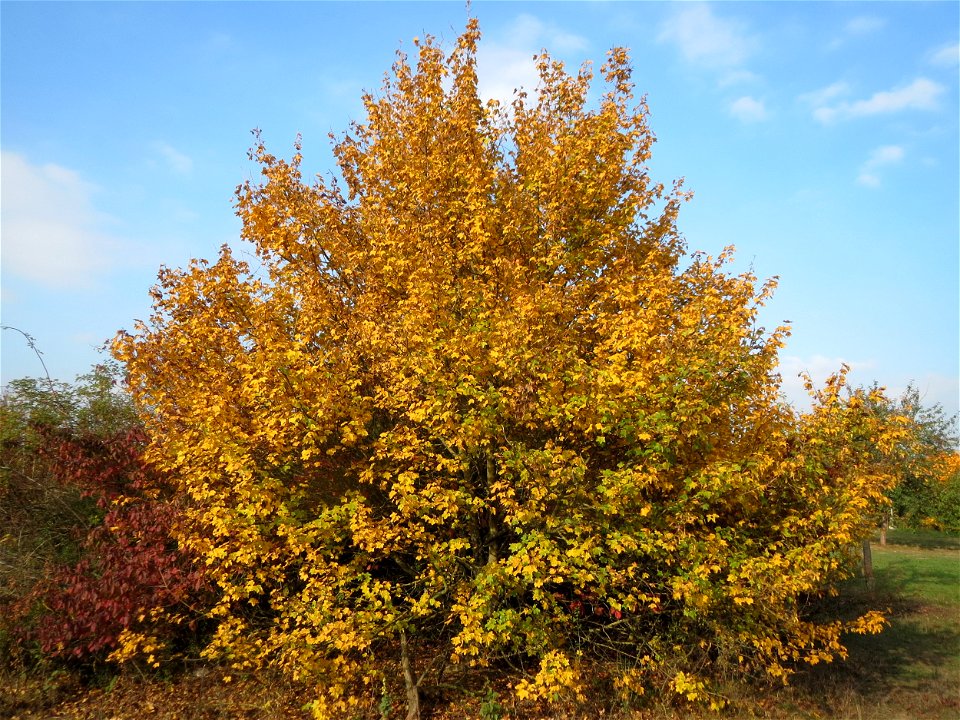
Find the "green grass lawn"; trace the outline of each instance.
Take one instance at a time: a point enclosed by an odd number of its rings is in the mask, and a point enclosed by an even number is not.
[[[885,547],[873,547],[873,554],[877,593],[903,595],[905,599],[911,599],[960,611],[960,553],[954,550],[942,549],[927,549],[911,546],[889,544]]]
[[[872,545],[875,585],[868,589],[863,579],[850,580],[841,590],[841,601],[854,609],[870,607],[889,607],[889,627],[877,636],[851,636],[845,639],[850,652],[848,661],[810,670],[797,680],[801,697],[791,694],[795,713],[784,717],[889,720],[957,720],[960,716],[960,538],[933,531],[891,531],[886,546]]]
[[[887,541],[888,545],[909,546],[931,549],[939,548],[954,549],[960,549],[960,535],[946,533],[930,529],[890,529],[887,534]],[[874,544],[879,544],[879,533],[874,537]]]

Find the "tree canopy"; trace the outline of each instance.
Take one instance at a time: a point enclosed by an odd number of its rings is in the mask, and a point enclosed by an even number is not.
[[[960,530],[960,503],[956,502],[960,494],[960,456],[957,452],[957,416],[948,417],[940,404],[925,405],[918,387],[911,382],[898,398],[880,400],[874,409],[877,413],[900,417],[905,421],[907,432],[900,443],[900,450],[896,455],[896,466],[893,470],[897,477],[897,485],[889,492],[889,503],[884,505],[884,530],[891,522],[898,526],[914,528],[933,527],[953,531]]]
[[[115,363],[106,363],[70,383],[25,378],[8,382],[0,399],[0,597],[0,657],[5,665],[53,662],[97,668],[122,646],[128,655],[133,645],[153,668],[169,658],[173,646],[198,638],[206,589],[200,567],[171,543],[170,532],[179,515],[180,494],[171,492],[162,475],[143,462],[141,451],[147,441],[129,397],[119,387],[122,377]],[[148,637],[163,639],[152,646]],[[163,644],[165,653],[153,653]]]
[[[799,662],[817,663],[843,654],[840,632],[877,630],[882,621],[875,613],[847,623],[807,617],[805,599],[823,592],[849,566],[847,548],[870,527],[870,511],[893,482],[874,453],[891,451],[900,430],[895,418],[868,412],[866,392],[844,397],[842,372],[817,393],[812,412],[799,416],[780,399],[776,357],[788,330],[758,328],[756,313],[774,286],[727,270],[731,255],[689,254],[675,224],[686,191],[652,181],[646,169],[654,139],[644,102],[634,97],[627,52],[615,48],[599,71],[604,90],[594,104],[589,66],[572,75],[546,55],[538,56],[539,86],[506,106],[480,99],[476,73],[477,25],[473,20],[448,54],[432,38],[418,43],[415,64],[401,53],[380,94],[365,94],[366,121],[354,124],[334,146],[342,181],[302,178],[299,142],[290,160],[276,158],[259,139],[253,151],[265,180],[238,188],[237,210],[256,259],[248,264],[224,246],[218,260],[161,272],[153,316],[114,342],[153,442],[148,455],[191,499],[181,541],[202,556],[221,597],[212,612],[220,627],[207,652],[248,668],[269,662],[318,683],[314,714],[332,718],[374,707],[402,677],[410,716],[416,716],[420,688],[453,676],[510,666],[515,699],[548,702],[582,693],[586,663],[607,661],[617,692],[636,695],[655,682],[691,699],[714,700],[708,680],[718,667],[785,678]]]

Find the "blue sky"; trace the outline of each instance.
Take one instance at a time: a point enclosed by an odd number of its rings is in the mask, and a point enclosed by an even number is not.
[[[599,66],[610,46],[629,47],[639,91],[648,95],[656,144],[650,174],[666,183],[681,175],[695,195],[679,219],[690,248],[711,253],[735,244],[737,270],[752,268],[759,277],[780,276],[780,288],[761,318],[768,328],[790,319],[794,330],[781,362],[785,394],[797,402],[802,395],[796,374],[804,368],[820,379],[846,361],[857,385],[878,381],[896,393],[913,379],[927,400],[957,412],[960,335],[958,36],[960,3],[473,3],[484,35],[479,56],[482,93],[506,99],[515,87],[536,85],[531,56],[543,47],[574,69],[589,59]],[[399,48],[410,51],[415,35],[455,39],[467,19],[465,3],[77,3],[3,2],[0,6],[0,93],[2,322],[33,334],[54,377],[69,380],[99,360],[99,345],[149,312],[148,292],[160,265],[182,266],[192,257],[213,257],[222,243],[236,243],[240,227],[232,208],[233,189],[257,172],[247,159],[252,128],[260,127],[272,153],[289,156],[297,133],[302,133],[306,171],[325,174],[334,167],[328,133],[343,133],[351,119],[362,119],[361,92],[378,89]],[[43,372],[18,333],[2,332],[2,381]]]

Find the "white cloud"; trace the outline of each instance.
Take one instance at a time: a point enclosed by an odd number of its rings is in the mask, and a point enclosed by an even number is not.
[[[828,49],[834,50],[840,47],[852,38],[861,37],[875,33],[885,27],[887,23],[885,19],[874,16],[864,15],[851,18],[844,25],[839,36],[834,39],[827,45]]]
[[[477,51],[479,91],[483,100],[496,99],[503,104],[509,104],[516,90],[522,88],[532,94],[538,83],[539,77],[533,57],[543,49],[547,49],[552,56],[586,49],[587,43],[583,37],[564,31],[529,14],[521,14],[498,38],[484,38]]]
[[[483,100],[495,99],[505,105],[510,103],[516,90],[523,89],[532,94],[538,83],[538,74],[532,57],[535,51],[519,49],[489,42],[478,49],[478,78],[479,94]]]
[[[938,98],[944,91],[944,87],[933,81],[922,77],[905,86],[890,90],[877,92],[867,99],[850,102],[842,102],[831,107],[826,104],[832,96],[818,97],[816,92],[803,97],[812,97],[820,102],[813,112],[815,118],[821,122],[828,123],[842,119],[892,113],[908,110],[935,110],[939,107]],[[846,89],[842,84],[838,83],[818,92],[822,93],[832,88]]]
[[[709,6],[704,4],[688,5],[676,12],[662,25],[657,39],[661,42],[670,42],[676,45],[688,62],[715,67],[733,67],[742,64],[752,53],[755,43],[754,39],[747,34],[743,26],[737,22],[716,17]]]
[[[193,167],[193,162],[191,158],[165,142],[157,142],[154,146],[156,150],[170,169],[176,173],[182,175],[189,174]]]
[[[938,84],[925,78],[918,78],[908,86],[894,90],[877,92],[871,98],[853,103],[849,109],[849,113],[855,116],[894,112],[906,109],[916,109],[931,110],[937,108],[937,98],[943,93],[944,88]]]
[[[960,44],[954,43],[954,44],[943,46],[931,52],[929,59],[930,63],[937,66],[951,68],[960,64]]]
[[[871,369],[875,363],[871,361],[853,361],[839,357],[829,357],[817,354],[807,358],[796,356],[784,356],[780,357],[779,370],[782,379],[781,391],[788,401],[797,408],[803,410],[809,409],[811,402],[800,373],[807,373],[813,382],[815,389],[821,389],[828,377],[839,371],[844,364],[851,368],[847,378],[852,385],[858,385],[856,375],[857,371]]]
[[[762,79],[755,73],[748,70],[740,69],[736,69],[725,73],[718,79],[718,87],[724,88],[736,85],[740,85],[757,82]]]
[[[779,371],[781,375],[781,392],[794,407],[800,410],[808,410],[812,404],[799,374],[805,372],[809,374],[816,389],[822,388],[827,378],[846,364],[850,369],[846,379],[851,386],[867,386],[875,381],[876,363],[872,361],[852,361],[839,357],[828,357],[821,355],[814,355],[808,358],[793,356],[784,356],[780,358]],[[912,381],[920,393],[924,406],[929,407],[938,404],[942,407],[947,417],[954,417],[960,410],[960,377],[930,373]],[[896,397],[902,394],[910,380],[904,377],[888,378],[882,384],[888,397]]]
[[[922,402],[928,407],[938,404],[942,407],[947,417],[955,417],[960,411],[960,377],[932,373],[926,375],[914,383],[919,391]],[[890,388],[890,394],[901,394],[906,386],[898,388]],[[956,431],[960,429],[954,424]]]
[[[904,158],[905,153],[902,147],[895,145],[886,145],[874,149],[866,162],[862,165],[857,179],[858,183],[867,187],[877,187],[882,183],[878,171],[880,167],[898,163]]]
[[[767,119],[768,113],[763,101],[755,99],[749,96],[743,96],[732,103],[730,107],[730,113],[736,118],[743,122],[757,122]]]
[[[883,28],[887,24],[884,19],[873,16],[857,16],[848,21],[845,26],[845,31],[851,35],[866,35],[877,31]]]
[[[816,108],[822,107],[832,100],[849,92],[849,88],[847,84],[841,81],[812,92],[798,96],[800,100]]]
[[[103,229],[113,222],[111,218],[95,209],[91,199],[97,188],[85,180],[76,172],[55,164],[34,165],[18,153],[3,151],[0,160],[2,164],[2,259],[4,271],[38,282],[51,288],[86,287],[93,285],[98,275],[109,268],[118,256],[120,243]]]

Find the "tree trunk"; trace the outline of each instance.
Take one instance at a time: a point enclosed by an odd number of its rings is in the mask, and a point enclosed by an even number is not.
[[[488,556],[487,561],[488,565],[494,565],[498,561],[497,542],[498,529],[496,520],[493,509],[488,509],[488,515],[487,530]],[[492,450],[488,449],[486,452],[486,482],[487,486],[486,490],[488,496],[495,479],[495,463]]]
[[[401,663],[405,686],[407,705],[407,713],[406,720],[420,720],[420,708],[419,689],[413,673],[405,630],[400,632],[401,647]]]
[[[867,588],[873,591],[875,583],[873,571],[872,556],[870,542],[869,540],[864,540],[862,544],[863,552],[863,573]]]

